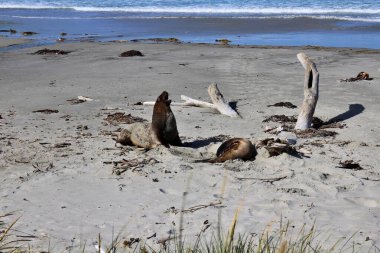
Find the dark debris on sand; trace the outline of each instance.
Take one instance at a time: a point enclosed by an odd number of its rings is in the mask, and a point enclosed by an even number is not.
[[[113,166],[112,174],[119,175],[120,175],[128,170],[132,170],[133,171],[139,168],[145,167],[143,166],[146,165],[151,164],[149,165],[155,164],[160,162],[153,158],[147,159],[140,159],[136,158],[134,159],[129,159],[131,160],[123,159],[122,160],[113,162],[114,168]]]
[[[341,161],[337,167],[340,168],[355,170],[363,170],[363,168],[358,164],[360,163],[355,162],[352,160],[347,160],[345,161]]]
[[[122,57],[132,57],[137,56],[142,57],[144,56],[140,51],[136,50],[128,50],[130,51],[126,51],[120,54],[119,56]]]
[[[133,116],[130,114],[126,115],[125,113],[120,112],[116,112],[116,113],[108,115],[104,120],[108,122],[113,125],[124,124],[130,124],[138,122],[145,122],[148,120],[145,120],[145,119]]]
[[[65,55],[70,53],[69,51],[65,51],[56,49],[51,49],[46,48],[39,50],[33,53],[35,55]]]
[[[70,144],[72,143],[64,142],[62,143],[58,143],[53,146],[53,148],[64,148],[72,145]]]
[[[297,121],[297,117],[293,116],[279,115],[273,115],[269,117],[268,117],[262,121],[264,122],[271,122],[288,123],[295,123]]]
[[[342,79],[339,81],[344,82],[354,82],[362,80],[373,80],[373,78],[370,78],[368,73],[363,71],[361,73],[360,71],[356,77],[353,77],[345,79]]]
[[[26,36],[31,36],[39,33],[28,31],[26,31],[21,33],[23,34],[21,35]]]
[[[304,138],[321,137],[332,137],[338,134],[336,133],[338,132],[325,130],[320,129],[308,128],[310,129],[300,130],[294,130],[294,132],[298,138]]]
[[[296,116],[273,115],[263,120],[263,122],[279,122],[282,126],[285,131],[294,132],[297,137],[301,138],[324,137],[333,137],[338,133],[334,131],[325,130],[323,129],[338,128],[343,128],[347,125],[337,122],[326,121],[326,122],[317,117],[313,117],[312,122],[312,128],[304,130],[295,130],[295,123],[298,121]]]
[[[39,110],[33,111],[33,113],[41,113],[48,114],[57,113],[60,111],[53,109],[43,109]]]
[[[76,99],[71,99],[65,101],[71,102],[69,103],[72,105],[78,104],[86,102],[86,100],[75,98]]]
[[[181,40],[180,40],[176,38],[170,37],[172,38],[156,38],[140,39],[134,39],[130,41],[133,42],[150,42],[150,41],[158,43],[181,43]]]
[[[11,34],[17,33],[17,31],[13,29],[7,29],[5,30],[0,30],[0,32],[4,32],[13,33]]]
[[[277,103],[276,103],[272,105],[268,105],[267,107],[284,107],[292,109],[297,108],[297,106],[296,106],[290,102],[279,102]]]

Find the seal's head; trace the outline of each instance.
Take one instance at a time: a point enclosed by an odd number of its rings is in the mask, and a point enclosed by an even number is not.
[[[157,98],[156,102],[163,102],[168,105],[170,105],[171,101],[171,100],[168,99],[169,95],[168,92],[164,91],[163,91],[159,97]]]
[[[127,129],[123,129],[118,135],[116,139],[116,143],[119,143],[123,145],[133,145],[132,141],[131,140],[131,132]]]

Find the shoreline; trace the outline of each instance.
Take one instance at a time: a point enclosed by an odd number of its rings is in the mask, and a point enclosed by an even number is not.
[[[42,43],[37,40],[22,38],[14,39],[16,38],[0,37],[0,52],[4,52],[34,48],[56,48],[65,47],[65,45],[70,45],[80,43],[95,43],[93,44],[102,43],[132,45],[146,44],[159,45],[183,45],[204,46],[228,48],[241,48],[264,49],[282,49],[305,50],[328,51],[333,51],[340,50],[351,51],[356,54],[358,53],[369,54],[380,54],[380,49],[375,48],[345,47],[324,46],[312,45],[297,46],[267,45],[248,44],[244,45],[231,43],[225,44],[217,42],[185,42],[172,37],[166,37],[144,38],[141,39],[137,38],[129,40],[119,40],[89,41],[85,38],[78,40],[71,41]],[[178,42],[171,42],[171,40],[178,40]]]
[[[296,57],[301,48],[242,47],[216,45],[82,42],[69,44],[56,44],[48,48],[70,51],[68,55],[37,55],[31,54],[45,46],[0,52],[1,69],[0,120],[0,213],[15,211],[21,216],[16,229],[34,236],[31,247],[46,249],[46,245],[53,245],[55,251],[62,252],[86,239],[91,246],[100,232],[105,243],[111,243],[113,232],[123,231],[122,238],[146,238],[154,234],[150,242],[154,244],[178,230],[178,217],[170,207],[181,208],[183,192],[187,190],[186,208],[198,205],[206,205],[218,200],[225,179],[227,184],[224,194],[222,225],[227,229],[237,208],[241,207],[236,233],[260,233],[274,221],[289,220],[298,232],[304,223],[312,225],[316,219],[319,231],[334,231],[332,242],[357,232],[354,245],[368,250],[374,245],[380,248],[380,225],[379,170],[380,120],[378,116],[380,85],[378,51],[334,48],[302,48],[307,55],[314,60],[320,73],[320,95],[315,115],[325,121],[338,117],[344,128],[332,129],[338,134],[334,137],[297,138],[296,147],[305,149],[310,153],[302,158],[284,153],[278,156],[267,157],[264,149],[258,149],[259,154],[254,161],[230,161],[223,164],[194,163],[194,157],[199,154],[212,155],[225,138],[244,137],[255,143],[265,138],[285,138],[287,133],[273,134],[265,132],[266,127],[278,127],[279,123],[262,121],[273,115],[297,115],[299,109],[267,106],[279,102],[289,101],[298,107],[302,102],[304,70]],[[188,145],[179,152],[161,147],[146,151],[130,147],[116,147],[111,135],[127,125],[120,123],[111,123],[105,119],[117,111],[150,121],[153,107],[140,105],[144,101],[154,101],[163,90],[167,90],[171,100],[178,102],[181,94],[208,101],[207,86],[216,81],[226,100],[235,102],[241,119],[229,118],[204,108],[172,106],[181,139]],[[184,236],[193,239],[206,219],[216,229],[219,209],[210,207],[185,215]],[[115,174],[113,162],[138,160],[140,164],[119,175]],[[360,71],[366,71],[374,80],[351,83],[337,83],[339,79],[355,76]],[[339,167],[340,161],[353,160],[362,166],[363,170],[352,170]],[[131,49],[142,51],[144,57],[119,58],[120,53]],[[74,105],[69,101],[81,95],[95,100]],[[284,178],[272,183],[255,180],[239,180],[239,178]],[[48,114],[34,112],[43,109],[57,110]]]

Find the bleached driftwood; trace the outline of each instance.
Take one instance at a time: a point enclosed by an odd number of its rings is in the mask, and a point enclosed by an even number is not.
[[[184,95],[181,95],[181,100],[184,100],[183,105],[188,106],[202,107],[207,108],[217,109],[215,105],[211,103],[194,99]]]
[[[184,95],[181,95],[181,100],[185,101],[183,102],[172,102],[171,105],[174,106],[189,106],[202,107],[216,109],[216,107],[214,104],[207,102],[194,99]],[[155,102],[153,101],[146,101],[148,102],[143,102],[143,105],[150,105],[154,106]]]
[[[218,110],[220,113],[231,117],[238,117],[239,115],[236,111],[231,108],[229,104],[225,101],[223,96],[219,89],[218,90],[217,84],[213,83],[208,88],[208,92],[210,96],[213,103],[211,103],[199,100],[194,99],[184,95],[181,95],[181,100],[185,101],[181,103],[171,103],[171,105],[176,106],[191,106],[209,108]],[[146,101],[148,102],[143,102],[143,105],[153,105],[156,103],[152,101]]]
[[[82,96],[78,96],[78,100],[85,101],[93,101],[93,99],[88,97]]]
[[[147,101],[142,103],[144,104],[142,105],[154,106],[156,102],[154,101]],[[183,106],[184,104],[185,103],[173,102],[169,105],[174,106]]]
[[[239,116],[237,112],[231,108],[229,104],[225,101],[223,96],[219,89],[218,88],[216,83],[212,83],[208,88],[208,92],[214,105],[215,105],[217,110],[222,114],[232,117],[237,117]]]
[[[304,98],[302,106],[300,111],[295,128],[296,129],[302,130],[310,128],[311,126],[313,116],[316,106],[319,94],[319,74],[317,69],[315,63],[311,60],[303,53],[300,53],[296,55],[298,59],[304,68],[305,69],[304,90]]]

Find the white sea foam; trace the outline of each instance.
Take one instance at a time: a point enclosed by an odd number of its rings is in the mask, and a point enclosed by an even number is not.
[[[88,12],[142,12],[165,13],[223,13],[236,13],[259,14],[332,14],[336,13],[341,14],[380,14],[380,9],[347,8],[313,8],[297,7],[293,8],[289,7],[279,8],[263,8],[249,7],[249,6],[240,8],[228,7],[211,7],[158,7],[95,7],[75,6],[53,5],[43,5],[9,4],[0,4],[0,8],[7,9],[71,9],[79,11]]]
[[[230,16],[236,18],[273,18],[277,17],[281,18],[298,17],[305,17],[323,19],[332,19],[352,21],[377,22],[380,22],[380,9],[345,8],[307,8],[303,7],[293,8],[268,8],[246,7],[242,8],[216,7],[94,7],[72,6],[44,5],[8,4],[0,4],[0,9],[68,9],[80,12],[110,12],[129,13],[145,18],[144,14],[153,14],[153,16],[146,15],[146,18],[169,17],[167,18],[196,15],[209,17],[214,15],[217,16]],[[49,18],[47,17],[38,17],[22,16],[25,18]],[[100,17],[103,18],[120,18],[110,15],[107,17]],[[74,17],[66,17],[69,19]]]

